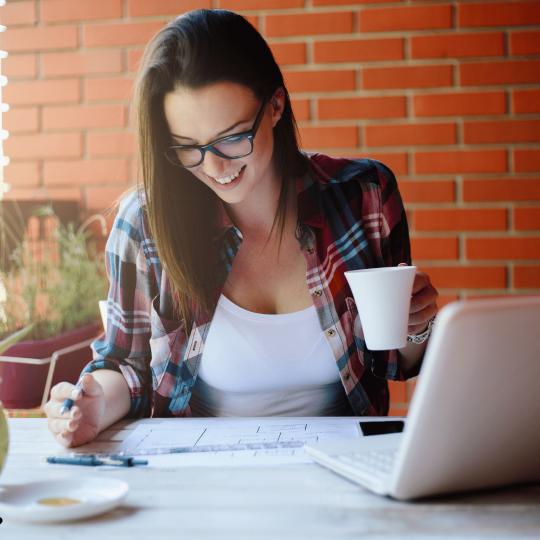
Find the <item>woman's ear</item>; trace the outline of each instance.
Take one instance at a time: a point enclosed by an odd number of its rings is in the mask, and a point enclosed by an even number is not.
[[[282,115],[284,110],[285,104],[285,93],[283,88],[279,87],[275,92],[270,101],[272,109],[272,127],[275,127]]]

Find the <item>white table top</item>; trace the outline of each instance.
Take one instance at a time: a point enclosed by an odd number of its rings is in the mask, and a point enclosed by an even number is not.
[[[464,538],[469,539],[540,538],[540,485],[523,486],[409,503],[398,502],[371,494],[357,485],[314,464],[248,468],[184,468],[175,470],[135,468],[97,471],[90,468],[47,464],[43,458],[63,451],[48,432],[46,419],[10,419],[10,455],[1,478],[1,485],[82,474],[101,474],[125,480],[130,484],[130,491],[123,505],[112,512],[86,520],[67,524],[34,525],[5,521],[0,525],[0,537],[11,540],[82,539],[118,540],[179,538],[186,539],[297,539],[380,538],[388,539],[429,538]],[[122,428],[127,435],[136,422],[121,421],[114,429]],[[102,437],[109,437],[111,433],[103,432]]]

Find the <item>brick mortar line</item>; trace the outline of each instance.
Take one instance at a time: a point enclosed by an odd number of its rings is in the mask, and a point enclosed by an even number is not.
[[[448,125],[456,124],[462,118],[450,117],[444,117],[446,120],[439,120],[435,118],[427,117],[415,118],[417,117],[395,116],[397,117],[365,118],[358,118],[354,117],[344,118],[317,118],[310,120],[303,120],[299,122],[299,126],[308,127],[344,127],[358,125],[403,127],[403,126],[416,127]],[[317,121],[316,125],[311,124],[313,121]],[[450,143],[444,143],[445,146]],[[435,143],[436,147],[439,144]],[[540,143],[540,140],[536,142]]]
[[[456,201],[455,203],[449,202],[418,203],[410,202],[406,203],[407,210],[414,211],[431,211],[435,212],[448,210],[457,211],[464,210],[480,212],[494,210],[500,211],[501,210],[510,211],[521,208],[529,208],[529,205],[515,207],[511,202],[507,202],[491,204],[482,202],[477,206],[472,203],[461,203]],[[519,233],[523,231],[511,229],[507,226],[507,229],[474,230],[461,229],[457,230],[449,228],[432,230],[428,229],[414,229],[415,234],[420,238],[429,238],[435,233],[443,235],[449,234],[487,232],[495,232],[506,233],[504,232]],[[400,183],[398,174],[398,188]],[[540,204],[539,200],[536,204]]]
[[[359,90],[362,88],[363,78],[362,76],[363,74],[361,69],[357,69],[356,71],[355,69],[355,75],[354,80],[356,89]]]
[[[464,144],[464,122],[463,118],[457,118],[455,123],[456,131],[456,144],[460,145]]]
[[[263,35],[265,34],[266,26],[266,18],[265,18],[258,13],[252,16],[256,18],[256,26],[259,32]]]
[[[507,167],[508,171],[515,174],[518,171],[516,171],[514,155],[515,150],[521,148],[517,148],[515,147],[520,145],[514,143],[509,145],[509,150],[510,150],[507,154]],[[528,143],[523,143],[526,144]]]
[[[392,68],[396,69],[410,67],[434,67],[451,66],[458,70],[455,75],[459,74],[459,68],[467,63],[454,58],[442,58],[430,59],[416,58],[363,60],[351,61],[319,62],[314,61],[313,40],[309,39],[295,44],[311,46],[312,53],[306,62],[294,63],[281,63],[280,68],[285,71],[293,70],[298,71],[304,71],[310,69],[320,69],[347,70],[376,68],[374,69]],[[54,49],[34,52],[20,51],[20,56],[26,55],[51,54],[88,54],[101,52],[105,54],[118,51],[128,53],[135,51],[143,53],[144,48],[136,45],[124,46],[95,47],[66,50]],[[518,85],[540,85],[540,82],[516,83],[501,83],[501,85]],[[452,85],[468,89],[473,86],[459,84],[458,77],[454,76],[456,82]],[[540,54],[537,58],[523,61],[540,61]],[[128,71],[127,62],[124,70],[134,74],[136,71]],[[479,87],[490,86],[495,86],[495,84],[488,85],[474,85]],[[272,43],[271,45],[281,45],[287,43]],[[18,53],[10,53],[12,59]],[[116,72],[105,72],[106,73],[118,73]],[[478,56],[479,61],[483,59]]]
[[[366,68],[393,68],[397,69],[405,67],[452,67],[458,70],[456,75],[459,75],[459,67],[476,63],[486,63],[483,58],[478,58],[479,62],[476,61],[468,63],[455,58],[437,58],[433,59],[429,58],[415,58],[413,59],[393,59],[369,60],[347,61],[325,62],[319,62],[295,64],[303,68],[309,68],[326,69],[330,68],[337,69],[346,70]],[[455,76],[452,86],[466,88],[476,87],[497,86],[495,83],[483,85],[471,85],[463,84],[459,81],[459,77]],[[540,54],[537,58],[524,60],[522,62],[540,62]],[[507,83],[500,83],[500,86],[509,85],[520,85],[523,83],[512,82]],[[528,82],[522,84],[539,85],[540,82]],[[287,64],[280,66],[285,69]]]
[[[357,33],[360,32],[360,13],[359,11],[355,11],[354,13],[353,11],[352,31],[353,33]]]
[[[455,186],[454,191],[455,189],[455,194],[456,204],[460,204],[464,203],[463,190],[463,176],[459,174],[456,177]]]
[[[453,232],[458,232],[458,234],[463,234],[465,239],[504,239],[502,240],[511,239],[540,239],[540,229],[536,230],[521,230],[517,231],[513,230],[477,231],[447,231],[448,233]]]
[[[416,31],[375,32],[366,32],[358,31],[337,33],[327,34],[329,33],[315,34],[298,34],[283,36],[264,36],[269,43],[278,42],[292,41],[300,39],[306,36],[317,38],[320,42],[347,41],[351,41],[351,38],[356,41],[363,41],[367,42],[372,41],[388,40],[405,39],[419,37],[436,37],[440,35],[435,32],[431,32],[420,30]],[[444,37],[456,35],[473,33],[476,35],[484,34],[503,33],[506,27],[501,27],[501,29],[496,31],[462,32],[456,31],[448,32],[439,34]],[[522,56],[536,55],[540,53],[518,54],[514,54],[507,56],[504,51],[501,55],[490,55],[493,57],[514,58]],[[540,26],[534,27],[536,31],[540,31]]]
[[[475,260],[465,260],[466,264],[464,267],[461,262],[456,260],[448,260],[444,261],[439,259],[416,259],[419,261],[423,261],[420,266],[438,269],[458,270],[461,269],[497,268],[504,267],[510,260],[520,265],[521,265],[522,259],[509,259],[487,260],[483,260],[479,261]],[[522,262],[528,262],[532,266],[536,266],[540,260],[540,259],[529,259]],[[453,289],[453,287],[449,287],[446,289]]]
[[[385,97],[403,97],[403,94],[396,94],[396,92],[371,90],[367,91],[363,90],[349,90],[327,91],[298,91],[294,92],[289,89],[289,92],[294,99],[319,98],[323,99],[330,98],[340,99],[351,98],[362,98]],[[359,93],[357,92],[371,92],[369,93]]]
[[[528,141],[516,143],[512,142],[491,142],[451,144],[445,144],[435,145],[434,151],[440,149],[446,151],[457,150],[462,151],[465,149],[473,151],[479,151],[500,150],[504,149],[511,150],[525,150],[529,149],[536,150],[540,150],[540,141]],[[423,152],[425,151],[427,145],[413,145],[409,146],[401,145],[394,145],[389,148],[392,148],[403,150],[405,148],[411,149],[411,146],[413,146],[412,150],[418,149]],[[474,172],[464,171],[454,171],[454,174],[462,173],[463,174],[475,174]],[[501,171],[501,175],[507,173],[514,174],[518,171]],[[497,174],[497,172],[485,173],[486,174]],[[389,147],[375,147],[378,148],[387,148]],[[430,150],[429,146],[426,150]]]
[[[325,5],[315,6],[308,0],[303,7],[261,8],[252,8],[232,10],[241,15],[254,16],[252,15],[261,14],[265,15],[269,14],[288,15],[335,12],[357,12],[382,11],[386,10],[389,12],[397,10],[405,12],[413,10],[408,8],[428,8],[433,6],[438,7],[443,6],[456,7],[461,4],[453,2],[442,0],[439,3],[434,0],[427,0],[421,4],[417,2],[409,2],[405,4],[398,1],[385,3],[384,5],[375,3],[371,5],[364,4],[360,5],[354,3],[339,5]],[[131,18],[149,18],[161,16],[174,16],[174,13],[163,13],[160,14],[133,16]],[[452,24],[456,23],[456,28],[465,28],[457,26],[457,9],[455,19],[451,17]],[[492,3],[483,0],[479,0],[479,4]],[[506,4],[508,0],[499,0],[502,5]],[[467,28],[477,28],[475,27],[464,27]],[[183,13],[181,10],[178,14]]]
[[[356,90],[337,90],[333,92],[341,97],[347,97],[343,94],[350,94],[355,92],[354,97],[360,94],[360,97],[373,97],[374,95],[386,97],[402,97],[413,92],[412,97],[420,96],[443,95],[449,94],[459,96],[466,96],[472,94],[487,94],[503,93],[507,90],[513,92],[517,90],[540,91],[540,82],[538,83],[528,83],[514,87],[516,83],[502,84],[498,86],[493,85],[477,86],[443,86],[424,88],[391,88],[369,89],[363,88]],[[540,115],[540,111],[528,113],[516,113],[514,114]],[[501,113],[489,113],[492,115],[509,115],[508,111]],[[461,116],[476,116],[474,114]],[[283,70],[285,75],[288,70]]]
[[[407,171],[411,171],[411,174],[414,174],[414,156],[412,152],[407,152]]]
[[[460,264],[462,264],[466,262],[466,239],[464,234],[459,232],[458,237],[458,260]]]
[[[477,35],[502,33],[505,37],[505,44],[509,46],[509,37],[514,33],[532,33],[540,31],[540,24],[507,25],[476,27],[469,27],[419,28],[402,28],[378,30],[361,30],[359,25],[356,29],[353,23],[353,30],[333,33],[324,32],[307,35],[319,37],[323,40],[335,39],[332,35],[342,39],[353,37],[361,37],[366,40],[419,37],[435,38],[439,36],[444,37],[463,34],[473,34]],[[30,24],[8,25],[8,29],[19,30],[25,30],[55,28],[89,27],[94,28],[110,26],[123,26],[151,24],[159,22],[165,25],[174,20],[175,16],[159,15],[161,16],[142,16],[138,18],[80,19],[61,21],[56,22],[40,21]],[[302,11],[294,14],[288,13],[281,14],[276,12],[266,13],[259,10],[247,15],[251,18],[263,18],[269,15],[295,15],[326,14],[330,12],[322,12],[318,13]],[[265,36],[266,39],[295,39],[306,34],[291,34],[283,36]],[[347,10],[353,15],[358,15],[356,11]],[[509,47],[507,46],[504,54],[509,53]]]
[[[382,126],[386,125],[409,126],[423,126],[447,124],[454,124],[459,125],[459,122],[467,122],[473,124],[478,124],[486,122],[497,122],[504,123],[508,121],[536,121],[540,120],[538,117],[530,118],[514,118],[502,117],[495,118],[487,115],[483,116],[479,115],[471,118],[459,116],[415,116],[411,117],[403,116],[361,118],[354,117],[346,118],[311,118],[309,122],[317,121],[319,125],[323,126],[344,125],[355,125],[353,124],[344,124],[344,122],[361,122],[367,125],[378,125]],[[495,144],[497,143],[462,143],[458,141],[456,144],[464,144],[467,146],[475,146],[479,144]],[[302,125],[308,120],[302,120],[297,124]],[[540,141],[532,141],[531,144],[538,144]],[[498,144],[513,144],[503,142]],[[525,142],[522,144],[529,144]]]
[[[315,64],[314,59],[314,39],[307,39],[307,40],[299,42],[304,44],[305,46],[306,58],[306,62],[303,64],[292,64],[294,65],[298,65],[300,66],[308,64]],[[280,68],[283,72],[283,66],[279,65]],[[275,43],[277,45],[281,43]]]
[[[356,30],[330,33],[298,34],[269,36],[265,35],[265,23],[266,19],[263,14],[259,13],[252,16],[257,17],[259,30],[268,42],[278,41],[296,40],[308,37],[318,38],[322,41],[345,41],[353,39],[361,41],[368,41],[398,39],[406,39],[418,37],[435,37],[440,36],[444,37],[465,34],[473,34],[477,35],[499,33],[507,34],[520,31],[524,33],[536,32],[540,30],[540,26],[520,26],[512,27],[508,26],[475,28],[452,28],[427,30],[417,29],[405,29],[373,31],[366,31]],[[53,28],[61,26],[66,28],[77,27],[92,27],[140,25],[146,23],[162,22],[164,26],[173,18],[164,20],[163,17],[151,20],[129,21],[122,19],[116,19],[102,23],[97,23],[93,21],[83,20],[53,24],[47,23],[40,25],[17,26],[13,29]],[[504,50],[501,57],[508,58],[516,58],[529,55],[511,54]],[[533,55],[539,53],[529,53]]]
[[[406,91],[404,95],[405,106],[404,109],[404,117],[410,122],[418,119],[415,114],[414,99],[412,92]]]
[[[347,99],[397,98],[408,97],[409,93],[414,92],[413,97],[433,96],[450,94],[460,97],[464,95],[474,94],[497,93],[503,92],[505,88],[491,89],[487,91],[475,90],[468,92],[462,92],[460,88],[446,87],[426,89],[365,89],[322,91],[289,91],[293,99]],[[438,115],[411,116],[410,118],[419,120],[428,119],[454,119],[459,118],[475,120],[487,120],[491,119],[504,121],[509,119],[524,120],[535,120],[540,119],[540,112],[514,113],[503,112],[499,113]],[[85,75],[69,75],[38,79],[34,78],[9,78],[10,83],[30,83],[38,81],[68,81],[78,79],[85,81],[113,79],[119,78],[133,81],[135,72],[115,72],[113,73],[92,73]],[[536,87],[526,89],[540,92],[540,85]],[[406,117],[400,115],[391,118],[400,119]],[[30,106],[30,103],[24,103],[19,106]]]
[[[428,240],[451,239],[455,239],[459,240],[460,236],[463,233],[460,231],[416,231],[411,229],[411,240]],[[454,258],[449,260],[455,260]]]
[[[358,24],[358,29],[351,32],[340,32],[335,34],[347,35],[358,34],[364,36],[404,36],[409,37],[418,35],[429,37],[441,35],[468,33],[480,34],[487,33],[504,33],[509,37],[510,33],[515,32],[529,33],[540,30],[540,24],[525,24],[482,26],[451,26],[440,28],[403,28],[362,31]],[[176,13],[156,15],[88,19],[80,18],[69,20],[47,21],[38,18],[35,23],[24,23],[8,26],[14,29],[52,28],[61,26],[68,27],[80,25],[97,27],[111,25],[136,25],[159,22],[166,24],[182,13],[181,11]],[[243,16],[248,17],[264,18],[270,16],[285,16],[290,15],[301,16],[350,13],[354,16],[360,16],[362,8],[356,9],[345,6],[325,7],[321,6],[308,11],[304,8],[297,8],[289,10],[242,10],[236,12]],[[274,36],[278,37],[293,37],[291,36]]]
[[[535,268],[539,265],[540,261],[540,259],[524,260],[516,260],[512,259],[512,262],[517,265],[522,266]]]
[[[515,116],[516,114],[513,109],[512,102],[512,96],[514,92],[513,90],[507,89],[509,90],[505,90],[504,94],[505,98],[505,105],[507,112],[508,110],[507,114],[511,116]]]
[[[404,97],[407,92],[414,92],[414,96],[424,96],[449,94],[457,96],[477,94],[524,91],[540,91],[540,83],[510,83],[467,86],[446,85],[427,87],[379,88],[367,88],[321,91],[313,91],[295,92],[305,94],[310,93],[325,96],[331,94],[337,97],[371,97],[375,96],[388,97]],[[74,74],[58,75],[40,78],[36,77],[8,76],[11,82],[25,82],[63,80],[79,78],[90,79],[123,77],[133,79],[137,71],[116,71],[81,74]],[[358,66],[345,67],[341,64],[316,65],[298,64],[288,64],[280,66],[285,77],[290,73],[309,73],[321,71],[354,71],[359,70]],[[525,115],[536,115],[540,112],[529,112],[525,113],[513,113],[520,116]],[[369,66],[361,66],[361,68],[377,67],[370,64]],[[304,68],[311,69],[297,69],[297,66]],[[492,114],[509,114],[509,112]],[[43,54],[42,51],[33,54]],[[472,114],[462,116],[477,116]],[[288,68],[294,65],[294,69]],[[334,67],[338,69],[329,69]]]
[[[458,11],[458,6],[456,1],[452,1],[451,4],[451,24],[453,29],[457,29],[459,28]]]
[[[401,39],[403,46],[404,59],[400,61],[409,61],[413,58],[412,55],[412,40],[407,38],[407,36],[403,36]]]
[[[317,100],[314,98],[308,98],[308,103],[310,120],[316,118],[317,118]],[[298,122],[298,127],[300,127],[300,122]]]
[[[517,231],[515,227],[514,216],[514,211],[516,207],[512,205],[508,209],[506,219],[507,217],[507,226],[509,231],[512,232],[517,232]]]
[[[121,69],[120,73],[129,73],[129,50],[126,48],[122,48],[120,58]]]
[[[509,260],[507,266],[506,277],[506,281],[507,289],[512,292],[516,291],[514,282],[515,272],[515,263],[513,260]]]
[[[500,146],[485,146],[483,142],[482,144],[474,145],[471,149],[470,145],[450,145],[446,144],[434,145],[416,145],[412,148],[406,145],[378,146],[364,146],[361,148],[373,152],[385,152],[402,153],[406,152],[421,153],[462,152],[466,150],[472,152],[486,152],[500,150],[512,150],[515,148],[509,147],[508,143],[500,143]],[[522,143],[528,145],[524,148],[516,148],[516,150],[524,150],[529,149],[538,151],[540,148],[540,143]],[[443,174],[475,174],[474,171],[459,170],[457,171],[447,171]],[[514,171],[500,171],[500,174],[514,174]],[[416,173],[419,174],[440,174],[436,171],[429,173]],[[335,147],[323,147],[329,149]],[[491,174],[497,174],[497,172],[492,172]],[[308,127],[318,127],[316,126],[305,126]],[[342,126],[345,127],[353,127],[351,126]],[[534,145],[532,149],[530,145]],[[350,148],[346,146],[342,148]]]
[[[428,178],[418,178],[417,181],[430,181],[437,182],[442,181],[457,180],[457,175],[466,175],[465,180],[474,182],[479,181],[509,180],[513,181],[515,177],[516,181],[523,180],[536,180],[540,178],[539,174],[534,172],[518,173],[524,175],[517,178],[511,173],[506,173],[508,172],[498,174],[496,173],[471,173],[455,172],[453,173],[436,173],[437,177],[432,179]],[[423,176],[426,173],[422,173]]]
[[[267,41],[272,42],[276,40],[284,41],[289,40],[297,40],[306,37],[313,37],[318,39],[322,42],[333,41],[375,41],[397,39],[406,39],[420,37],[436,37],[440,35],[434,32],[422,31],[402,31],[399,30],[391,32],[386,31],[376,32],[344,32],[311,34],[295,34],[280,36],[264,36]],[[502,29],[483,32],[479,31],[471,32],[465,32],[453,31],[439,34],[444,37],[465,34],[476,34],[474,35],[493,33],[502,33],[507,27],[500,27]],[[517,54],[505,55],[504,52],[500,55],[491,55],[494,57],[500,57],[509,59],[518,58],[522,56],[537,55],[538,53]],[[539,31],[540,27],[534,27],[535,31]]]
[[[512,289],[506,286],[505,286],[500,289],[478,289],[474,288],[446,289],[439,289],[439,291],[443,290],[447,294],[451,294],[445,291],[459,291],[463,296],[460,298],[469,298],[479,296],[485,297],[486,296],[505,296],[509,293],[517,295],[527,296],[531,294],[538,294],[538,288],[534,288]]]

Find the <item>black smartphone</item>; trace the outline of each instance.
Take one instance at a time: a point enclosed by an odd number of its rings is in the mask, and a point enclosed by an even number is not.
[[[379,435],[383,434],[398,433],[403,431],[404,427],[404,421],[400,420],[386,420],[382,421],[368,421],[360,422],[360,427],[364,436]]]

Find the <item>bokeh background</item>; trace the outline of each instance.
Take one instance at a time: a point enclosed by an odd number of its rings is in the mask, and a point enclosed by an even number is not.
[[[409,217],[414,262],[430,275],[441,294],[440,306],[456,298],[540,293],[540,1],[294,0],[10,0],[0,10],[0,22],[9,28],[1,37],[0,47],[10,54],[1,67],[9,81],[2,94],[11,108],[4,116],[4,127],[11,132],[4,151],[12,159],[4,174],[11,187],[5,199],[20,201],[56,201],[76,205],[80,219],[107,208],[138,178],[136,144],[130,110],[132,83],[146,41],[172,17],[194,8],[226,8],[242,13],[264,34],[285,74],[305,149],[343,156],[367,156],[386,162],[396,173]],[[404,414],[415,383],[392,385],[392,414]]]

